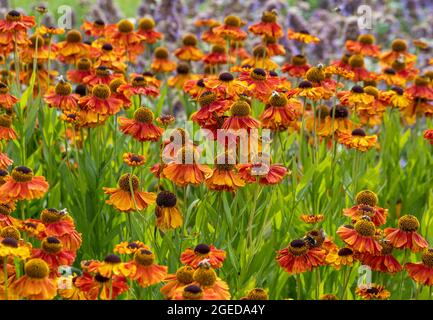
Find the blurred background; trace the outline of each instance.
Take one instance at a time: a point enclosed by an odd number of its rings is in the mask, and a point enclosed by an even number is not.
[[[416,39],[426,41],[432,48],[433,30],[433,0],[403,0],[399,1],[385,0],[314,0],[310,1],[282,0],[168,0],[58,0],[39,1],[18,0],[0,0],[0,13],[2,17],[10,8],[19,9],[29,14],[34,14],[33,7],[43,3],[49,10],[49,14],[44,17],[44,23],[55,25],[60,14],[56,10],[63,5],[68,5],[72,7],[73,13],[73,25],[79,25],[84,18],[90,20],[101,19],[108,23],[113,23],[124,17],[136,19],[145,15],[152,15],[157,23],[157,30],[165,34],[164,45],[174,48],[184,32],[200,33],[192,22],[200,18],[211,18],[222,21],[225,16],[231,14],[237,14],[249,24],[260,19],[262,11],[266,9],[276,9],[279,14],[279,20],[284,29],[291,28],[298,30],[304,29],[319,37],[322,41],[318,46],[310,46],[309,59],[313,62],[326,62],[341,56],[344,43],[347,39],[355,39],[361,33],[373,33],[377,38],[377,42],[384,46],[397,37],[406,39],[411,41]],[[358,23],[360,15],[358,8],[363,5],[371,7],[371,29],[360,29]],[[298,50],[295,43],[282,40],[287,52],[288,58]],[[423,57],[428,58],[431,48],[425,48],[419,60],[423,65]]]

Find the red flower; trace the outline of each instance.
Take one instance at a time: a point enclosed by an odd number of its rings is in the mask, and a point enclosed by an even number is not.
[[[148,141],[158,141],[163,133],[163,129],[157,126],[152,123],[154,116],[152,111],[148,108],[144,107],[140,107],[135,111],[133,119],[129,119],[121,116],[118,120],[120,125],[120,129],[124,134],[131,135],[135,139],[141,142]]]
[[[32,258],[39,258],[45,261],[49,266],[53,274],[57,275],[58,266],[65,265],[71,266],[76,256],[75,252],[68,250],[64,250],[62,242],[58,238],[50,236],[44,239],[41,245],[41,249],[32,249]]]
[[[387,273],[396,273],[401,271],[402,267],[396,258],[392,254],[393,247],[388,240],[383,240],[379,242],[382,248],[382,249],[379,255],[375,255],[366,253],[361,256],[362,264],[367,265],[374,271],[377,271]]]
[[[421,235],[416,232],[419,227],[419,221],[415,216],[411,215],[403,215],[398,221],[398,228],[386,228],[384,231],[386,237],[392,244],[395,248],[399,249],[403,249],[407,248],[414,252],[418,252],[428,247],[428,243]]]
[[[432,286],[433,284],[433,249],[430,248],[425,250],[422,256],[422,263],[406,263],[405,268],[412,279],[417,282],[423,285]]]
[[[380,254],[382,247],[374,237],[376,230],[374,223],[367,219],[361,219],[356,222],[354,226],[341,226],[336,232],[345,243],[355,250],[361,253],[368,253],[376,255]]]
[[[159,90],[155,87],[153,85],[149,85],[146,80],[143,76],[135,76],[132,81],[131,84],[127,83],[127,84],[120,85],[118,89],[118,92],[122,92],[127,98],[131,98],[131,96],[135,95],[139,95],[150,96],[154,98],[158,96],[159,94]]]
[[[85,96],[79,99],[79,103],[83,109],[83,107],[90,111],[98,113],[102,115],[111,115],[115,114],[120,111],[122,105],[122,101],[115,98],[111,96],[111,91],[108,85],[102,84],[98,84],[93,87],[91,96]]]
[[[299,239],[292,241],[287,248],[278,251],[276,259],[280,265],[284,270],[290,274],[297,274],[312,270],[313,268],[321,266],[326,264],[325,259],[326,254],[324,250],[316,247],[310,248],[306,241]]]
[[[349,217],[356,221],[360,219],[364,216],[368,216],[375,225],[376,226],[380,226],[386,223],[387,213],[388,215],[388,209],[384,209],[379,207],[374,207],[364,204],[360,204],[347,209],[343,209],[344,215]]]
[[[222,129],[233,129],[231,130],[247,129],[247,130],[259,128],[260,126],[260,122],[250,116],[251,112],[251,108],[248,102],[243,100],[239,100],[232,104],[230,110],[232,115],[225,120],[222,126]]]
[[[190,266],[196,269],[202,261],[206,259],[212,268],[221,268],[226,257],[226,251],[215,248],[215,246],[211,245],[202,244],[198,244],[194,249],[190,248],[186,249],[181,255],[180,261],[184,264]]]

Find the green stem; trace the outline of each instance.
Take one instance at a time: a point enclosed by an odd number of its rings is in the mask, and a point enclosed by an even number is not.
[[[301,274],[297,274],[295,275],[296,281],[296,286],[297,300],[301,300],[301,288],[302,290],[301,285]]]
[[[6,257],[3,257],[3,263],[4,281],[4,292],[5,300],[8,300],[8,281],[7,264],[8,256],[4,256]]]

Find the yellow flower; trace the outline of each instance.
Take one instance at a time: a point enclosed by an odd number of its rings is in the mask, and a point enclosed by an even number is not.
[[[337,270],[338,270],[342,267],[340,266],[351,266],[353,265],[355,261],[352,249],[346,247],[338,250],[335,249],[329,252],[325,259],[327,263]]]
[[[13,257],[17,257],[21,259],[27,259],[30,255],[30,249],[27,247],[19,244],[18,240],[8,237],[2,240],[0,246],[0,256],[3,257],[11,256]]]

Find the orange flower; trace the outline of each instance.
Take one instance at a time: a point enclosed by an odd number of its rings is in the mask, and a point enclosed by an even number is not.
[[[374,255],[366,253],[362,255],[361,260],[363,265],[367,265],[374,271],[382,272],[387,273],[396,273],[401,271],[402,267],[396,258],[394,258],[392,254],[393,248],[392,244],[388,240],[384,239],[379,241],[379,242],[382,247],[382,249],[379,255]]]
[[[44,224],[37,220],[33,219],[27,219],[23,221],[21,221],[17,224],[16,225],[19,230],[26,233],[29,237],[32,237],[40,239],[43,238],[44,232],[45,232],[45,228]]]
[[[29,29],[35,26],[35,18],[32,16],[25,16],[15,10],[13,10],[8,12],[4,20],[0,20],[0,31],[3,33],[26,32]]]
[[[280,38],[284,35],[281,26],[277,22],[277,11],[264,11],[262,15],[261,22],[252,25],[247,29],[251,32],[256,35],[268,36],[275,38]]]
[[[375,39],[374,35],[368,34],[363,34],[358,36],[357,41],[349,40],[346,41],[346,48],[349,52],[357,54],[361,54],[365,56],[378,57],[379,57],[380,53],[380,47],[376,45],[374,45]]]
[[[215,162],[215,166],[212,173],[206,176],[205,184],[209,190],[220,191],[224,191],[235,192],[239,187],[243,187],[245,183],[238,174],[234,158],[224,154],[223,154],[216,157]]]
[[[151,65],[151,69],[155,71],[155,72],[164,73],[168,73],[174,71],[176,68],[176,63],[173,61],[169,60],[169,54],[168,50],[164,47],[159,47],[155,49],[154,54],[154,58]]]
[[[293,121],[295,121],[297,117],[297,111],[301,106],[300,102],[294,99],[288,100],[284,94],[274,91],[269,98],[267,102],[266,108],[260,116],[261,123],[263,128],[269,129],[273,131],[280,131],[287,130]]]
[[[62,78],[54,88],[50,88],[48,93],[44,95],[44,101],[51,107],[55,107],[61,110],[66,111],[76,110],[78,104],[79,96],[78,94],[72,93],[72,86],[66,82]]]
[[[218,22],[211,19],[210,19],[206,25],[208,26],[208,29],[202,33],[201,38],[201,40],[210,44],[214,44],[225,45],[226,43],[225,39],[220,35],[215,34],[213,30],[216,27],[221,25],[222,24]]]
[[[124,55],[127,55],[127,59],[132,62],[135,62],[136,56],[144,51],[144,47],[143,43],[146,39],[145,36],[141,35],[134,31],[134,24],[130,21],[126,19],[121,19],[117,24],[117,28],[109,33],[109,37],[112,42],[114,46],[118,46],[122,51]]]
[[[142,166],[145,162],[146,160],[144,156],[142,155],[132,153],[128,152],[130,153],[124,153],[123,156],[123,160],[126,165],[133,167]]]
[[[389,291],[384,288],[384,286],[376,284],[370,284],[367,286],[358,287],[355,292],[359,296],[365,300],[387,300],[390,296],[391,295]]]
[[[110,24],[106,25],[104,21],[100,19],[97,19],[92,22],[85,20],[82,25],[81,28],[85,33],[86,35],[94,37],[101,37],[105,36],[106,33],[111,31],[112,32],[114,31],[115,25]]]
[[[55,281],[49,278],[49,268],[47,264],[44,260],[36,258],[37,259],[31,259],[27,261],[24,267],[25,275],[11,283],[10,290],[19,297],[31,300],[49,300],[54,298],[57,293],[57,287]]]
[[[28,43],[27,34],[27,30],[31,28],[35,25],[35,20],[33,16],[25,16],[15,10],[7,12],[5,19],[0,21],[0,49],[2,46],[3,53],[6,57],[14,50],[14,46],[20,46],[24,45]]]
[[[222,129],[228,130],[229,129],[236,130],[245,129],[249,130],[251,129],[255,129],[260,127],[260,122],[255,119],[251,116],[251,108],[248,102],[244,100],[239,100],[234,102],[230,108],[231,116],[226,119],[222,125]]]
[[[339,133],[338,138],[339,142],[346,146],[347,148],[351,149],[353,148],[359,151],[363,152],[367,151],[373,147],[374,147],[377,141],[377,136],[375,135],[367,136],[364,130],[359,128],[352,131],[351,133],[345,132]]]
[[[218,99],[217,94],[211,91],[203,91],[198,98],[198,102],[200,106],[199,110],[191,115],[191,120],[197,123],[201,126],[203,126],[209,123],[213,123],[218,120],[215,118],[221,117],[229,108],[230,100],[224,100]]]
[[[198,266],[193,275],[194,282],[191,284],[198,286],[203,292],[203,299],[216,300],[229,300],[231,296],[229,290],[227,283],[221,280],[217,275],[214,269],[206,261]],[[182,299],[189,298],[183,294]],[[173,298],[176,300],[180,297],[176,296]]]
[[[212,173],[212,170],[208,166],[197,163],[199,156],[198,152],[191,146],[185,146],[178,150],[176,157],[173,161],[169,162],[162,172],[165,178],[170,180],[179,186],[185,186],[189,184],[198,185],[203,182],[206,176]]]
[[[274,90],[276,89],[280,82],[279,78],[270,76],[266,70],[259,68],[254,68],[250,73],[244,72],[239,75],[238,79],[247,83],[248,85],[247,91],[254,97],[259,100],[263,101],[267,101]]]
[[[232,74],[228,72],[223,72],[216,78],[208,78],[204,80],[205,87],[210,89],[210,90],[214,91],[219,95],[221,95],[226,98],[238,96],[244,92],[247,88],[247,83],[234,78]]]
[[[118,210],[122,212],[140,211],[148,207],[148,205],[154,203],[157,196],[153,193],[144,192],[139,190],[139,179],[134,175],[131,176],[129,173],[121,176],[118,182],[118,188],[110,188],[104,187],[103,189],[105,194],[109,194],[110,196],[109,200],[106,201],[107,204],[112,205]]]
[[[67,300],[87,300],[86,293],[76,286],[76,282],[79,278],[78,276],[74,276],[70,281],[66,280],[65,284],[62,289],[60,284],[60,287],[58,282],[59,289],[58,290],[58,294],[62,299]],[[59,282],[63,280],[64,282],[66,278],[59,278]]]
[[[159,40],[163,39],[163,34],[160,33],[154,30],[156,24],[155,23],[154,19],[151,17],[145,17],[141,19],[140,19],[138,23],[138,29],[137,34],[144,37],[144,42],[149,43],[147,44],[152,44],[158,41]]]
[[[124,84],[119,86],[118,88],[118,92],[122,92],[127,98],[131,98],[134,95],[138,95],[149,96],[154,98],[158,96],[159,92],[159,91],[156,87],[151,84],[149,84],[146,80],[144,76],[137,76],[132,79],[131,83]]]
[[[37,30],[38,33],[44,36],[47,35],[48,37],[52,37],[54,35],[60,35],[64,33],[66,31],[62,28],[57,28],[51,25],[41,25]]]
[[[42,241],[40,249],[32,249],[32,258],[39,258],[45,261],[51,269],[53,274],[57,276],[57,271],[59,266],[65,265],[70,266],[74,261],[76,256],[75,252],[64,249],[62,243],[59,239],[55,237],[49,236]]]
[[[429,286],[433,286],[433,248],[429,248],[424,250],[422,257],[422,263],[406,263],[405,268],[411,278],[415,281],[423,285]]]
[[[218,65],[226,64],[228,60],[228,56],[227,56],[225,47],[222,45],[218,44],[214,44],[212,47],[211,52],[203,57],[203,60],[205,64],[213,66]]]
[[[34,176],[33,171],[28,168],[23,166],[19,166],[14,168],[10,176],[6,177],[6,183],[0,186],[0,202],[8,202],[18,200],[31,200],[41,198],[48,190],[49,185],[43,176]]]
[[[183,289],[194,281],[193,276],[195,269],[189,266],[183,266],[177,270],[175,274],[169,275],[164,279],[165,285],[161,287],[160,292],[164,295],[166,299],[172,299],[175,294],[179,291],[183,291]]]
[[[184,63],[179,63],[176,69],[177,75],[170,78],[169,78],[167,82],[170,87],[175,87],[179,89],[183,89],[184,85],[189,81],[196,80],[198,79],[198,75],[191,74],[190,71],[188,64]]]
[[[162,191],[157,194],[156,203],[155,214],[157,219],[156,222],[156,226],[162,230],[166,231],[167,230],[179,228],[183,223],[183,219],[181,214],[179,210],[176,205],[177,201],[177,198],[175,194],[168,191]]]
[[[67,73],[67,79],[73,83],[83,83],[84,79],[87,77],[92,75],[91,66],[92,68],[92,62],[87,58],[80,58],[76,64],[76,70],[68,70]]]
[[[418,252],[428,247],[428,243],[417,231],[420,225],[418,220],[415,216],[411,215],[405,215],[400,217],[398,221],[398,228],[385,228],[384,231],[386,237],[396,249],[409,249],[414,252]]]
[[[402,56],[408,64],[413,64],[416,60],[416,55],[411,54],[407,52],[408,48],[408,46],[405,40],[399,39],[397,39],[392,42],[391,46],[391,50],[383,53],[380,57],[381,62],[386,65],[391,66],[394,61],[400,59]]]
[[[17,223],[13,217],[11,215],[13,209],[10,205],[6,204],[0,204],[0,227],[2,227],[16,225]]]
[[[411,97],[406,93],[404,91],[401,87],[395,86],[393,86],[390,91],[384,92],[383,95],[384,99],[389,101],[389,103],[392,107],[397,108],[401,110],[404,110],[411,106],[413,101],[412,102],[412,97]]]
[[[175,291],[175,295],[173,297],[174,300],[227,300],[231,298],[228,285],[218,277],[214,269],[212,269],[208,263],[203,263],[195,270],[193,274],[193,278],[194,282],[190,285],[186,286],[182,289],[181,288]]]
[[[433,129],[429,129],[424,131],[423,137],[427,140],[433,145]],[[1,164],[1,160],[0,163],[0,167],[2,167]]]
[[[382,248],[381,246],[374,237],[376,232],[375,224],[366,217],[357,221],[354,226],[342,226],[338,228],[337,232],[336,232],[345,243],[355,250],[361,253],[368,253],[376,255],[380,253]]]
[[[326,262],[330,265],[335,269],[340,270],[342,266],[349,266],[351,267],[356,262],[356,258],[354,254],[353,250],[347,247],[344,247],[344,248],[331,250],[326,256]]]
[[[291,241],[288,247],[278,251],[277,254],[276,259],[281,267],[290,274],[299,274],[308,271],[310,271],[314,268],[321,266],[325,264],[325,252],[323,249],[314,247],[310,248],[308,244],[305,240],[299,239]]]
[[[10,159],[6,153],[1,153],[0,151],[0,169],[5,169],[9,167],[9,166],[13,164],[13,160]]]
[[[113,275],[111,279],[103,276],[98,273],[94,276],[87,272],[84,272],[82,276],[76,278],[74,285],[80,290],[84,293],[85,297],[89,300],[98,300],[96,299],[107,300],[114,299],[122,293],[127,291],[128,289],[126,278],[122,276]]]
[[[164,131],[162,128],[158,127],[152,123],[154,118],[153,112],[149,108],[143,107],[139,107],[134,113],[133,119],[123,118],[125,117],[119,117],[120,131],[127,135],[131,136],[135,139],[141,142],[148,141],[158,141]]]
[[[300,78],[304,77],[306,73],[310,68],[311,67],[307,62],[307,60],[305,56],[301,55],[296,55],[291,58],[291,62],[290,64],[286,63],[281,69],[282,72],[287,72],[290,76]]]
[[[375,225],[376,226],[380,226],[386,223],[386,219],[388,211],[389,210],[378,207],[374,207],[364,204],[359,204],[347,209],[343,209],[344,215],[349,217],[356,221],[360,219],[364,216],[368,216]]]
[[[419,77],[416,77],[413,85],[406,89],[406,92],[410,97],[415,98],[419,98],[429,100],[433,100],[433,89],[429,83],[429,79],[427,77],[423,77],[417,76]]]
[[[300,97],[304,97],[311,100],[316,101],[323,99],[326,99],[328,94],[326,90],[322,87],[320,86],[314,87],[312,83],[308,80],[304,80],[299,83],[298,88],[295,88],[288,91],[288,96],[290,97],[295,96]]]
[[[149,247],[140,241],[135,241],[129,242],[125,241],[120,243],[115,246],[114,251],[115,253],[124,254],[129,254],[127,255],[133,254],[137,251],[141,249],[149,249]]]
[[[101,66],[111,69],[116,72],[122,73],[125,71],[126,67],[125,59],[122,55],[120,51],[114,48],[111,43],[105,42],[100,42],[93,42],[91,50],[92,50],[90,57],[95,59],[94,67],[97,68]]]
[[[95,68],[91,71],[89,75],[84,77],[82,80],[83,83],[91,87],[95,86],[99,84],[107,85],[108,86],[111,82],[113,80],[117,78],[122,78],[123,76],[122,74],[114,73],[107,66],[101,65],[100,65],[96,67],[96,63],[94,66]]]
[[[182,253],[180,259],[182,263],[191,267],[197,268],[202,261],[205,260],[209,263],[212,268],[221,268],[226,257],[226,252],[223,250],[215,248],[215,246],[211,245],[202,244],[198,244],[194,249],[188,248]]]
[[[150,251],[146,249],[141,249],[135,252],[133,260],[127,263],[128,268],[130,265],[134,271],[130,276],[131,279],[136,281],[142,287],[147,287],[157,283],[161,282],[166,278],[167,274],[167,266],[162,266],[155,263],[155,255]]]
[[[14,104],[18,102],[18,99],[14,96],[10,94],[9,93],[9,88],[5,83],[1,82],[0,83],[0,106],[6,109],[11,110]]]
[[[202,59],[204,55],[202,51],[201,50],[197,48],[197,43],[198,44],[196,36],[192,34],[186,34],[183,38],[182,40],[183,46],[179,48],[174,51],[174,54],[178,59],[186,61],[198,61]]]
[[[238,165],[239,174],[246,182],[251,183],[255,183],[258,178],[259,185],[272,185],[279,184],[282,180],[288,173],[287,169],[281,165],[276,164],[268,165],[264,163],[258,162],[254,162],[251,164],[242,164]]]
[[[294,40],[308,44],[311,43],[316,43],[320,42],[320,39],[318,37],[310,35],[310,34],[308,31],[304,30],[298,31],[300,32],[295,32],[294,30],[290,29],[288,29],[287,35],[289,40]]]
[[[81,33],[77,30],[74,29],[67,32],[65,41],[60,42],[56,44],[57,48],[57,57],[61,62],[70,64],[73,63],[75,64],[79,59],[87,56],[90,52],[90,46],[82,42],[82,37]]]
[[[125,276],[125,277],[129,276],[135,272],[135,266],[124,263],[121,261],[120,257],[114,254],[110,254],[106,256],[102,262],[98,261],[93,261],[88,265],[87,270],[90,272],[94,272],[106,278],[110,278],[114,275],[119,276]]]
[[[111,96],[111,91],[108,85],[102,84],[98,84],[93,87],[91,96],[85,96],[79,99],[78,103],[79,103],[81,107],[91,111],[95,113],[101,114],[103,116],[117,114],[115,113],[119,112],[122,106],[122,101]]]
[[[214,27],[212,30],[216,35],[226,39],[237,41],[246,39],[247,35],[246,31],[241,30],[242,21],[239,17],[232,15],[228,15],[230,16],[225,17],[224,22],[222,25]]]
[[[279,65],[270,59],[270,52],[265,44],[260,44],[253,48],[253,56],[242,60],[242,65],[250,65],[256,68],[261,68],[267,70],[271,70],[271,71],[276,69],[280,66]]]
[[[126,84],[125,80],[121,78],[114,78],[109,84],[110,89],[112,97],[122,101],[123,107],[126,111],[131,105],[131,99],[125,96],[126,95],[122,92],[118,91],[118,89],[121,85]]]
[[[0,114],[0,140],[6,140],[6,141],[10,140],[17,139],[17,135],[15,131],[12,127],[12,117],[6,114],[2,114],[1,116]]]
[[[300,219],[304,222],[308,224],[315,224],[324,220],[324,215],[322,214],[316,214],[318,215],[312,214],[302,214],[300,217]]]
[[[38,233],[40,238],[44,238],[46,236],[53,236],[57,238],[61,241],[63,245],[66,250],[77,251],[80,247],[82,242],[81,233],[76,232],[74,223],[71,217],[67,213],[65,209],[61,211],[51,208],[42,210],[40,217],[40,221],[29,221],[36,225],[35,230],[36,231],[40,230],[39,222],[42,222],[46,229]]]
[[[379,81],[383,81],[389,86],[393,85],[394,86],[404,86],[406,82],[406,80],[398,74],[397,74],[395,70],[391,68],[385,68],[382,73],[378,75],[377,80]]]
[[[267,51],[269,57],[280,56],[285,56],[286,52],[285,47],[278,43],[276,38],[265,36],[263,40],[264,45],[265,44]]]

